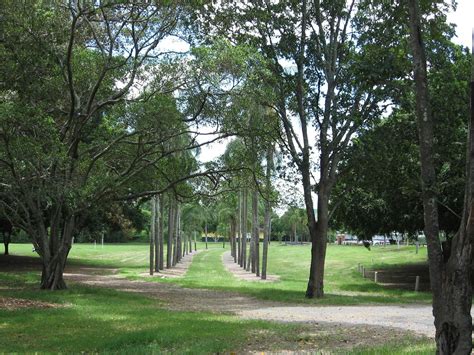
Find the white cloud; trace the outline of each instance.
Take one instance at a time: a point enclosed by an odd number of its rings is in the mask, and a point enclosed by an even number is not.
[[[457,0],[458,5],[456,10],[448,14],[448,21],[456,25],[456,37],[452,40],[456,43],[469,47],[471,47],[472,41],[472,32],[474,25],[474,0]]]

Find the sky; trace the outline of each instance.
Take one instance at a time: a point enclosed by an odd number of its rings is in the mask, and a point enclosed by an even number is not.
[[[453,39],[454,42],[471,48],[472,40],[472,30],[474,26],[474,0],[457,0],[458,5],[456,10],[448,14],[448,21],[457,25],[456,29],[457,37]]]

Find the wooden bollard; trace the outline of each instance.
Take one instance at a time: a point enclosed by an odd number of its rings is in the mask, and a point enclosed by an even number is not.
[[[365,278],[365,268],[366,267],[362,266],[362,277]]]
[[[420,276],[416,276],[415,287],[415,292],[418,292],[419,290],[419,288]]]
[[[378,273],[376,270],[374,273],[374,282],[377,283],[378,283]]]

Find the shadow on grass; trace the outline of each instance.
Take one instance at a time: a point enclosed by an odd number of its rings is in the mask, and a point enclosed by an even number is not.
[[[29,309],[10,311],[0,310],[0,334],[2,341],[2,350],[9,352],[94,352],[101,351],[141,353],[152,351],[178,353],[210,353],[227,352],[242,348],[249,334],[258,331],[279,336],[295,333],[296,326],[256,321],[242,321],[235,317],[219,315],[202,312],[178,312],[161,309],[156,301],[139,295],[111,290],[75,285],[73,289],[56,292],[39,291],[31,286],[18,291],[1,291],[0,295],[66,304],[67,307],[52,309]],[[28,286],[27,276],[17,278],[17,285]],[[1,274],[1,280],[6,279]]]

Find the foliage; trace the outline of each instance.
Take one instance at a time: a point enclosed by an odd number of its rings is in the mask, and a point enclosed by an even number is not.
[[[333,200],[335,225],[352,231],[356,234],[370,238],[373,234],[387,234],[393,231],[405,232],[415,236],[423,227],[423,212],[419,179],[419,152],[415,118],[413,114],[413,96],[405,94],[400,100],[402,106],[380,122],[376,127],[361,134],[354,143],[341,168],[345,172],[337,185]],[[470,67],[470,55],[457,46],[449,44],[449,57],[445,59],[437,58],[437,62],[433,64],[429,73],[431,98],[435,121],[436,159],[438,185],[437,190],[440,213],[440,225],[442,230],[451,235],[457,232],[463,203],[465,172],[465,159],[467,127],[465,118],[468,114],[468,82]]]

